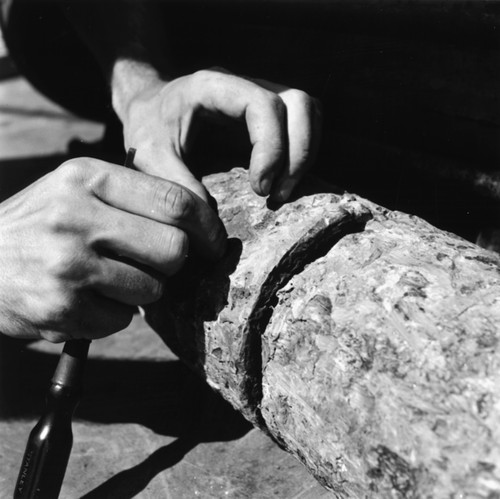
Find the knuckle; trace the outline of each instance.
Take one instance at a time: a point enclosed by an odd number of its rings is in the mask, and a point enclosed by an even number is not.
[[[190,192],[178,184],[171,182],[162,181],[162,182],[158,184],[154,192],[153,199],[153,209],[157,209],[159,212],[176,221],[184,220],[190,217],[193,213],[195,207],[194,204],[194,200]]]
[[[81,183],[86,177],[91,167],[91,158],[78,158],[77,160],[73,159],[65,162],[57,168],[57,172],[59,177],[59,181],[66,185],[73,185]]]
[[[75,264],[72,257],[64,252],[60,251],[53,251],[48,258],[46,264],[47,269],[49,274],[59,280],[66,280],[69,275],[72,274]]]
[[[88,259],[82,258],[82,252],[78,245],[73,242],[67,242],[58,244],[50,250],[46,252],[45,261],[45,266],[47,273],[58,281],[83,283],[87,276],[87,271],[86,266],[81,263]]]
[[[263,95],[266,101],[268,106],[278,115],[283,115],[285,111],[285,105],[283,101],[279,95],[273,92],[263,89],[262,88]]]
[[[56,330],[64,330],[74,322],[78,307],[74,305],[76,301],[73,290],[61,285],[56,280],[49,289],[47,289],[42,301],[38,308],[42,321],[44,325]]]
[[[44,222],[50,233],[58,234],[74,232],[77,224],[77,211],[75,206],[74,199],[66,194],[61,194],[61,195],[53,197],[45,213]]]
[[[59,180],[58,187],[58,192],[71,194],[73,203],[76,195],[88,194],[90,191],[99,195],[104,195],[115,173],[111,166],[103,163],[96,163],[96,159],[83,157],[68,161],[62,164],[58,169]]]
[[[217,72],[211,69],[202,69],[195,72],[191,75],[192,79],[192,81],[196,84],[203,85],[208,83],[216,76]]]
[[[212,69],[205,69],[199,70],[192,74],[189,80],[190,88],[190,92],[195,94],[206,104],[211,103],[213,105],[217,95],[221,92],[227,91],[228,87],[227,86],[229,82],[228,77],[228,73],[224,71],[220,71],[210,68]]]
[[[85,189],[87,192],[91,192],[101,198],[105,196],[110,186],[113,177],[113,173],[107,169],[103,168],[97,168],[88,172],[85,184]]]
[[[45,244],[49,249],[46,255],[51,259],[55,259],[54,253],[66,254],[67,259],[70,257],[77,261],[79,257],[82,262],[91,257],[88,253],[96,239],[93,228],[93,222],[99,217],[99,212],[92,206],[88,204],[78,204],[68,197],[63,197],[59,199],[53,199],[50,207],[45,210],[43,224],[43,237]],[[55,247],[59,248],[57,251]]]

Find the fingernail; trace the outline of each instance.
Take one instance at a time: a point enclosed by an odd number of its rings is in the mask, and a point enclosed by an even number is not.
[[[261,192],[262,195],[265,196],[269,195],[270,191],[271,191],[272,183],[274,179],[274,175],[271,173],[272,174],[268,174],[262,178],[259,185]]]
[[[280,201],[284,202],[288,200],[293,190],[296,185],[296,181],[295,181],[291,179],[285,179],[278,188],[277,195],[280,200]]]

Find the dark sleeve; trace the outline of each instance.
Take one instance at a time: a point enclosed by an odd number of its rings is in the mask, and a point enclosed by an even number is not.
[[[105,79],[97,62],[68,21],[60,2],[43,0],[1,0],[1,18],[3,35],[10,55],[19,70],[35,88],[52,100],[78,115],[92,120],[105,121],[110,113],[110,104],[109,93]]]
[[[89,49],[98,63],[105,77],[109,82],[114,64],[118,59],[127,59],[145,63],[163,73],[167,72],[171,58],[168,48],[167,28],[164,22],[164,16],[165,10],[170,10],[168,4],[152,0],[111,0],[101,1],[91,0],[84,2],[80,0],[59,0],[63,6],[64,14],[70,25]]]

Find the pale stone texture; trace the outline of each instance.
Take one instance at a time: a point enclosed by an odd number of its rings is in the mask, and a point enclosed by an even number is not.
[[[271,435],[287,450],[300,459],[323,484],[341,498],[413,498],[454,497],[462,493],[489,499],[500,493],[500,397],[497,389],[500,379],[500,256],[434,227],[419,218],[386,210],[353,195],[309,194],[306,186],[290,204],[273,207],[251,192],[245,170],[238,169],[208,177],[205,181],[218,203],[220,215],[232,239],[226,259],[219,264],[185,269],[168,295],[168,301],[151,308],[150,321],[169,345],[253,423]]]
[[[450,497],[462,493],[467,497],[490,497],[500,491],[500,347],[500,258],[474,245],[437,230],[419,219],[396,213],[368,222],[364,233],[348,235],[325,256],[311,264],[302,274],[295,276],[279,294],[279,301],[264,337],[265,349],[262,411],[269,429],[286,447],[299,455],[324,483],[328,484],[343,497],[376,497],[421,498]]]

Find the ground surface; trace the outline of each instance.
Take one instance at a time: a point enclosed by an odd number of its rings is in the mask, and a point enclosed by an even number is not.
[[[260,432],[252,429],[246,422],[183,366],[137,315],[129,329],[113,337],[93,342],[87,367],[85,395],[77,411],[73,426],[74,443],[61,498],[113,498],[256,498],[317,499],[331,497],[300,465]],[[61,162],[72,139],[91,142],[99,138],[104,131],[100,125],[80,120],[44,99],[22,78],[0,79],[0,196],[4,198]],[[28,434],[44,407],[44,394],[62,346],[42,343],[28,345],[7,341],[4,337],[0,342],[0,412],[7,416],[0,420],[0,498],[11,497]],[[0,41],[0,59],[6,53]]]

